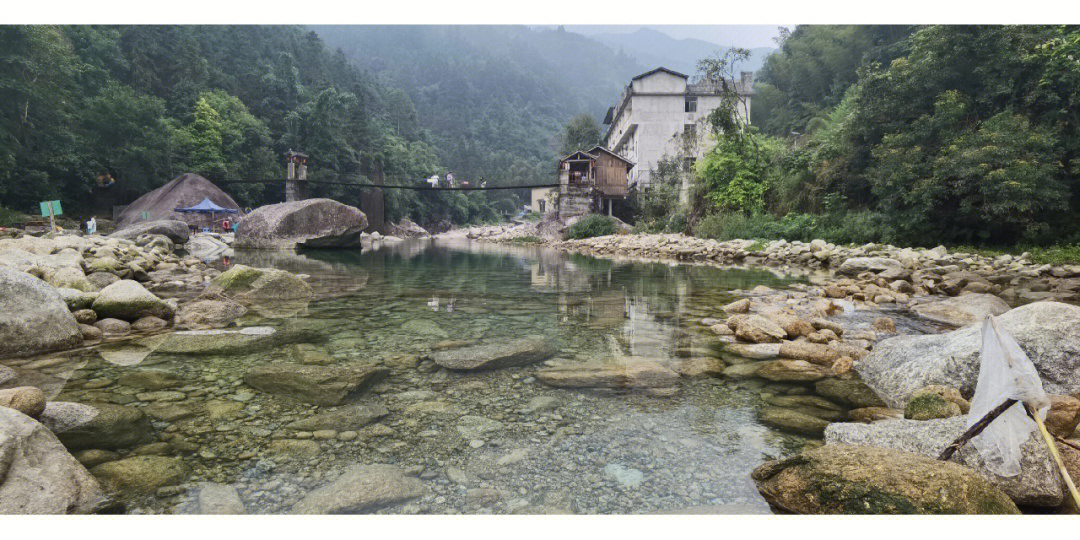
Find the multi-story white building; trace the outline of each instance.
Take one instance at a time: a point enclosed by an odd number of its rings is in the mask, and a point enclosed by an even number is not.
[[[660,66],[653,70],[634,77],[621,95],[616,105],[608,110],[603,123],[608,127],[601,144],[636,164],[630,172],[629,182],[641,189],[648,189],[653,172],[662,158],[682,157],[684,169],[689,170],[695,160],[702,156],[706,148],[708,124],[702,121],[720,104],[721,92],[716,85],[708,83],[690,83],[688,76]],[[744,121],[750,123],[749,109],[753,83],[752,72],[742,72],[736,86],[737,92],[744,97],[745,104],[739,108]],[[684,177],[680,198],[685,203],[688,184]],[[685,138],[677,136],[687,132],[693,136]]]

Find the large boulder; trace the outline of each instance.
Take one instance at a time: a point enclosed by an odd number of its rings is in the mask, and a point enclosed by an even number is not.
[[[212,283],[226,294],[232,296],[255,302],[264,301],[289,300],[308,300],[314,295],[310,286],[305,281],[294,274],[282,270],[250,267],[245,265],[237,264],[213,279]]]
[[[362,365],[322,366],[278,364],[257,367],[244,375],[244,382],[250,386],[265,392],[288,396],[301,401],[323,406],[335,406],[357,396],[387,375],[388,369]]]
[[[40,423],[13,409],[0,407],[0,514],[86,514],[95,512],[106,501],[97,481],[65,448],[51,431]]]
[[[161,319],[172,319],[174,314],[173,307],[146,289],[140,284],[133,280],[120,280],[108,286],[101,290],[93,303],[92,308],[97,314],[99,318],[113,318],[131,322],[147,316],[157,317]]]
[[[888,270],[899,271],[903,269],[902,265],[899,261],[885,257],[853,257],[844,261],[837,270],[837,273],[844,275],[855,275],[866,272],[880,273]]]
[[[899,419],[868,423],[832,423],[825,430],[825,443],[834,443],[869,446],[899,450],[936,458],[945,447],[966,431],[967,415],[948,418],[923,421]],[[1001,477],[988,470],[982,457],[970,442],[950,459],[974,470],[1008,495],[1019,505],[1047,507],[1059,507],[1063,499],[1062,482],[1052,457],[1037,433],[1021,445],[1021,473],[1013,477]]]
[[[357,208],[328,199],[316,198],[259,207],[242,219],[237,228],[234,247],[256,249],[294,249],[298,247],[327,248],[361,247],[361,234],[368,224],[366,216]]]
[[[293,514],[344,514],[369,513],[382,508],[420,497],[427,491],[422,483],[418,478],[406,476],[402,470],[392,465],[374,464],[354,466],[345,471],[341,476],[329,483],[312,491],[292,508]]]
[[[828,444],[785,459],[766,462],[753,471],[752,477],[759,491],[771,505],[784,511],[799,514],[1020,514],[1019,510],[1006,494],[969,468],[911,453],[875,447]]]
[[[193,173],[183,173],[162,186],[143,195],[128,205],[118,217],[117,228],[124,229],[144,222],[144,212],[150,221],[158,221],[162,220],[179,221],[185,223],[189,222],[198,225],[209,223],[209,216],[202,214],[179,213],[174,209],[195,206],[205,198],[221,207],[239,211],[240,207],[230,196],[204,177]]]
[[[898,336],[877,343],[872,352],[855,366],[862,379],[892,407],[903,408],[916,390],[931,384],[937,384],[957,388],[963,396],[973,396],[978,375],[981,344],[981,324],[975,324],[945,334]],[[1044,388],[1048,393],[1068,395],[1080,393],[1080,321],[1080,307],[1057,302],[1036,302],[1009,311],[997,318],[1000,328],[1011,335],[1032,360],[1042,379]]]
[[[432,356],[432,360],[438,365],[452,370],[475,371],[527,365],[550,359],[557,351],[541,338],[527,338],[505,342],[496,342],[436,352]]]
[[[1011,308],[1000,298],[991,294],[966,294],[961,296],[951,297],[945,299],[932,301],[912,307],[911,311],[922,317],[937,322],[953,326],[964,326],[982,321],[989,315],[997,316],[1006,312]]]
[[[70,451],[89,449],[101,449],[112,450],[137,446],[151,441],[153,430],[148,417],[139,408],[102,403],[94,404],[86,404],[71,402],[49,402],[40,417],[41,423],[48,427]]]
[[[143,235],[163,235],[176,244],[184,244],[188,242],[190,235],[189,225],[183,221],[171,219],[152,221],[134,222],[109,235],[110,238],[133,240]]]
[[[72,348],[81,344],[83,339],[78,323],[57,290],[39,279],[22,272],[0,267],[0,356],[24,356]]]
[[[234,324],[236,320],[248,311],[245,307],[223,296],[219,298],[201,298],[189,303],[181,304],[178,308],[174,322],[175,327],[179,329],[199,330],[223,328]]]

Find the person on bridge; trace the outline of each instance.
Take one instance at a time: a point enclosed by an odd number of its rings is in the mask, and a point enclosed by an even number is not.
[[[432,188],[437,188],[439,184],[439,176],[437,175],[433,175],[427,179],[427,181],[431,187]]]
[[[448,187],[453,188],[455,187],[454,178],[452,173],[447,173],[446,178],[448,186]]]

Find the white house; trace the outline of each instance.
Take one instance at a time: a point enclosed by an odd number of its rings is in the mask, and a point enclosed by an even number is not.
[[[628,180],[640,189],[647,189],[657,164],[664,156],[673,157],[685,154],[683,166],[688,170],[695,160],[702,156],[706,148],[707,124],[701,121],[720,104],[720,90],[716,85],[705,83],[690,83],[688,76],[660,66],[653,70],[634,77],[621,95],[616,105],[608,110],[603,123],[608,126],[601,143],[635,164]],[[737,92],[745,98],[745,107],[740,107],[743,120],[749,124],[749,108],[753,82],[752,72],[742,72],[736,87]],[[676,136],[688,130],[692,131],[699,143],[685,152]],[[685,202],[688,185],[684,177],[680,198]]]

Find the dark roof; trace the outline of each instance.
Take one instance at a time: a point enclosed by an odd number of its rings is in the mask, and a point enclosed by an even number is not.
[[[605,147],[598,145],[591,149],[590,152],[595,153],[598,151],[602,151],[626,163],[632,167],[635,164],[624,157],[610,150]]]
[[[580,154],[585,157],[578,159],[595,160],[597,156],[588,153],[584,151],[579,150],[574,152],[563,158],[559,161],[568,161],[573,159]]]
[[[650,71],[643,73],[632,78],[632,80],[637,80],[651,75],[662,71],[685,79],[689,79],[687,75],[674,71],[665,67],[659,67]]]

